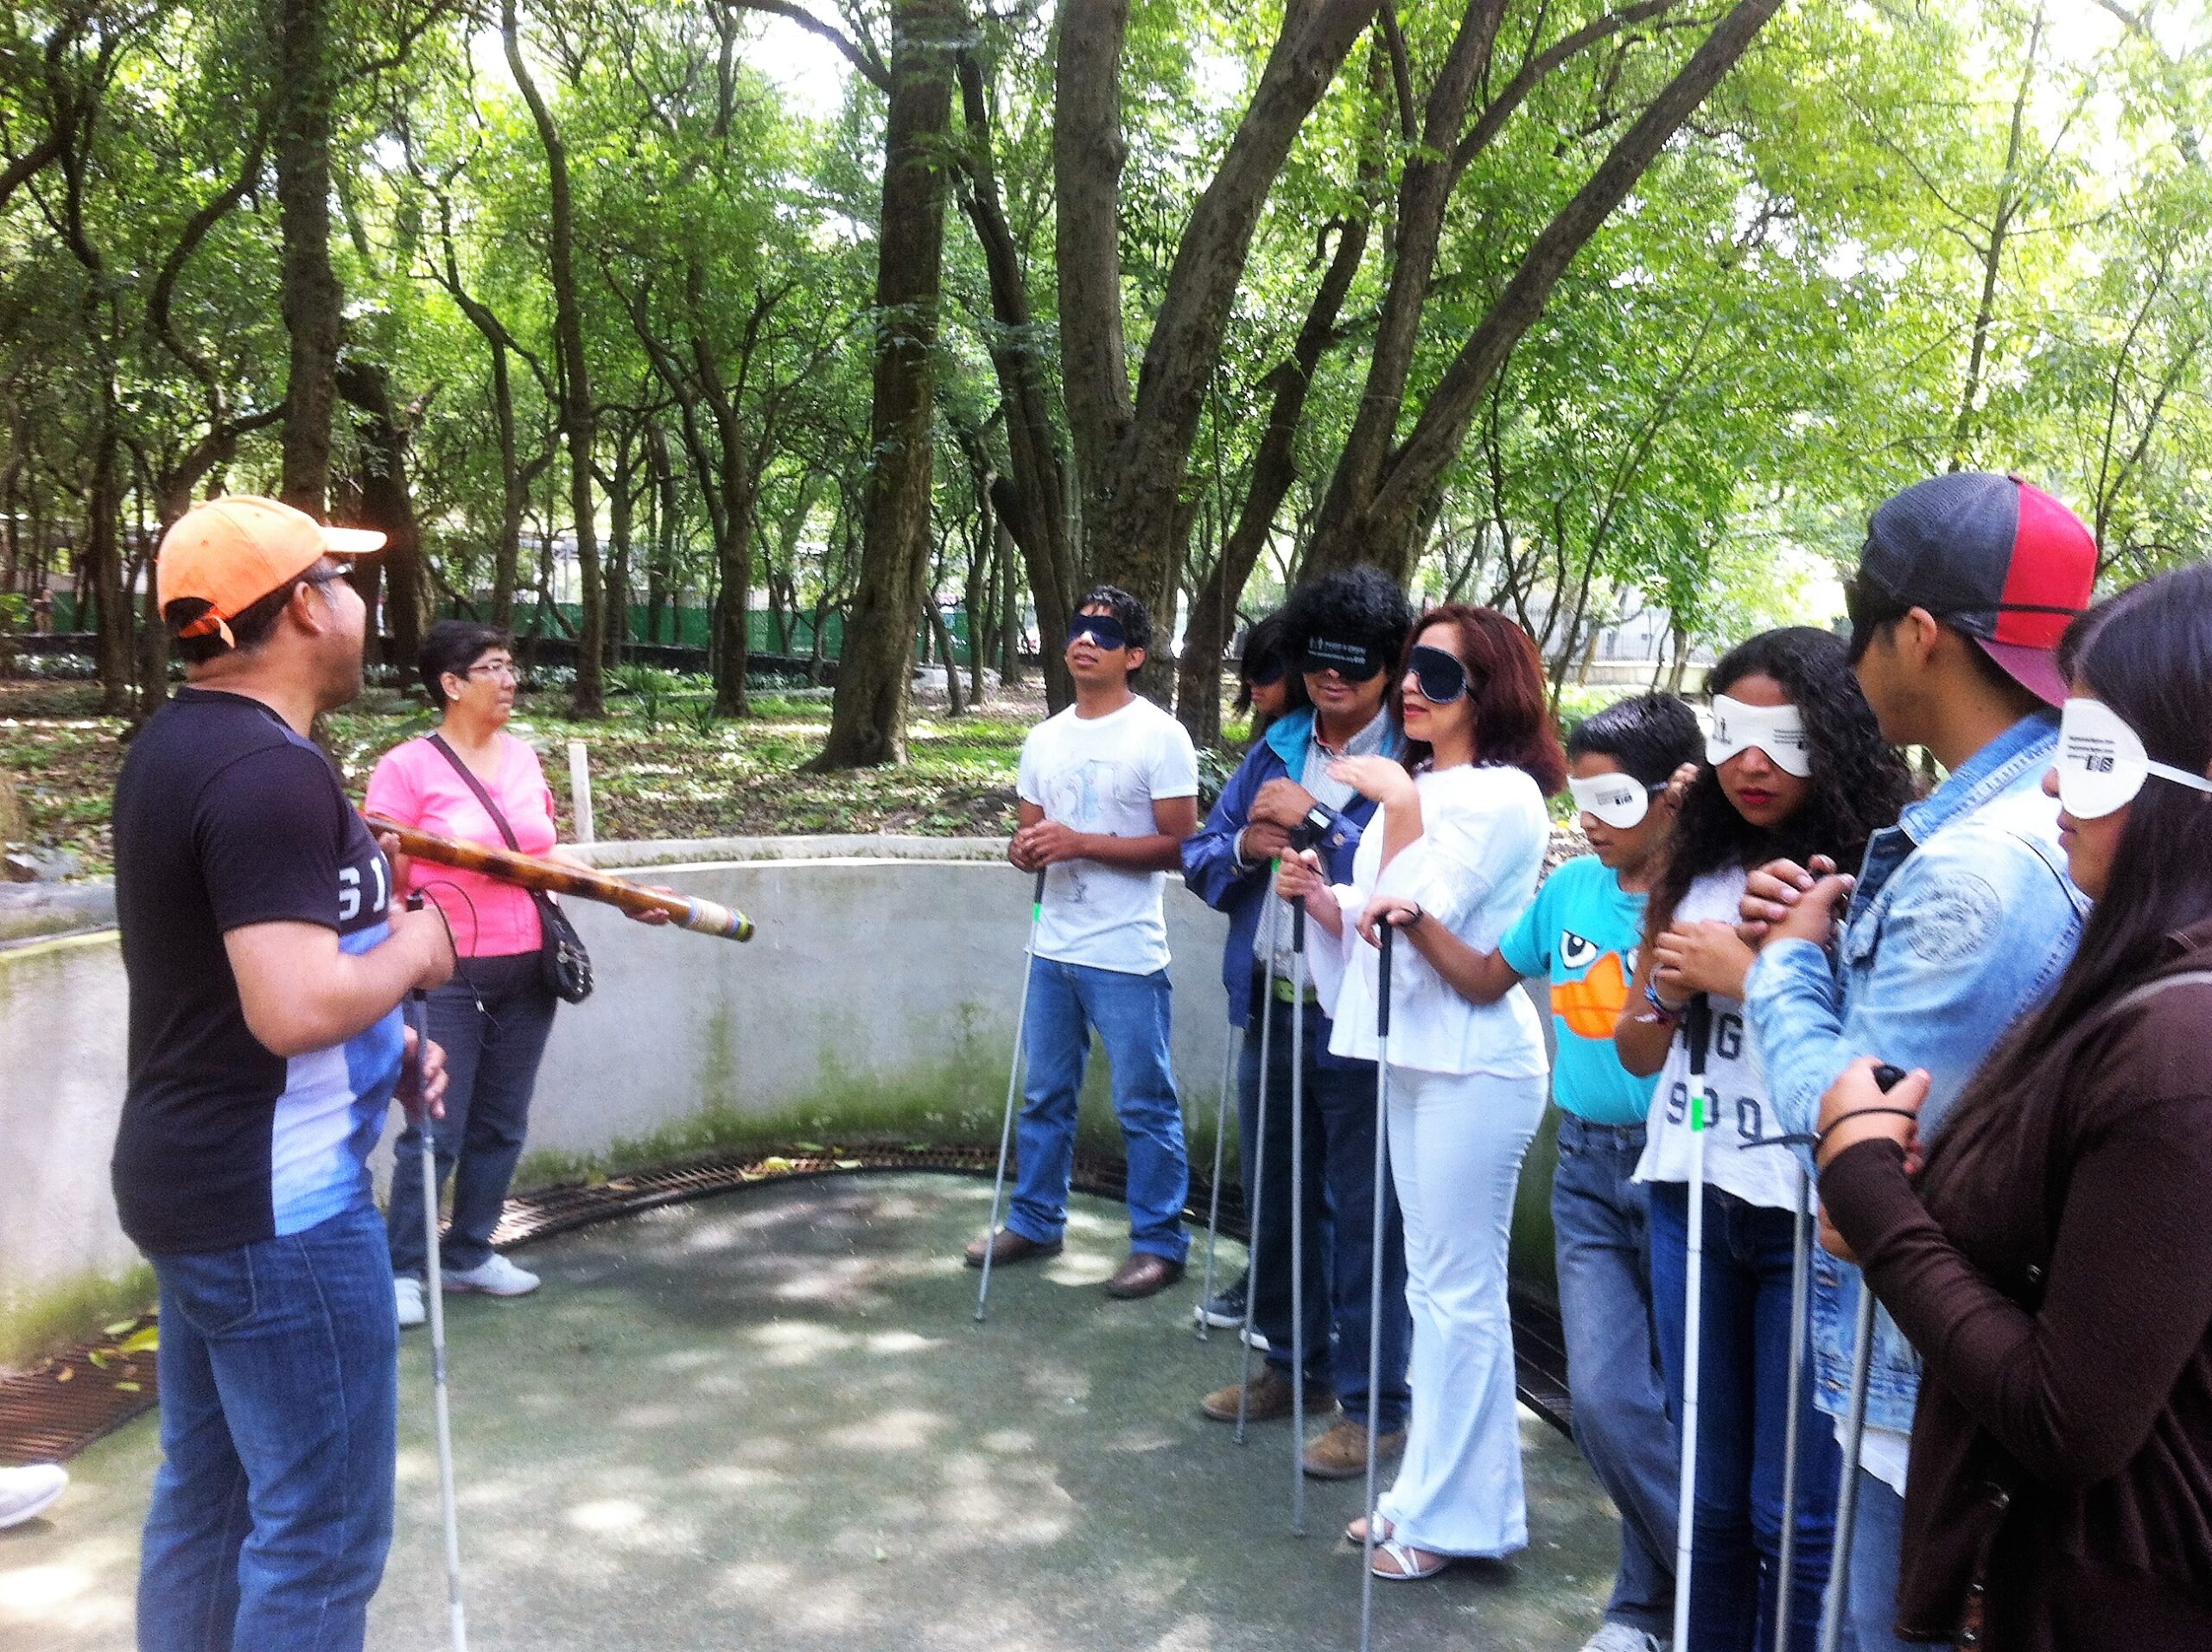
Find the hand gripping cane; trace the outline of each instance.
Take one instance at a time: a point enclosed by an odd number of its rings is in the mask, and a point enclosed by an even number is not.
[[[1376,1102],[1370,1243],[1371,1247],[1364,1526],[1362,1568],[1361,1652],[1370,1652],[1374,1578],[1373,1562],[1379,1518],[1376,1493],[1382,1312],[1389,1090],[1389,1048],[1391,955],[1395,928],[1387,920],[1380,924],[1376,1013]]]
[[[1688,1191],[1684,1365],[1673,1634],[1675,1646],[1688,1649],[1697,1458],[1701,1325],[1703,1211],[1708,1100],[1704,1082],[1711,1027],[1710,1000],[1702,993],[1692,996],[1684,1016],[1689,1077],[1687,1112],[1693,1139],[1690,1179]]]
[[[1291,1280],[1293,1335],[1292,1529],[1294,1535],[1306,1535],[1304,1454],[1306,1433],[1305,1399],[1307,1350],[1304,1314],[1303,1121],[1304,1020],[1306,964],[1306,904],[1302,897],[1293,899],[1293,978],[1291,1094]]]
[[[1849,1579],[1849,1563],[1858,1509],[1859,1472],[1868,1402],[1876,1304],[1872,1291],[1862,1274],[1854,1326],[1853,1350],[1839,1496],[1827,1598],[1819,1645],[1821,1652],[1839,1652],[1846,1613]],[[1903,1070],[1884,1063],[1872,1074],[1878,1088],[1885,1094],[1906,1076]]]
[[[1278,925],[1274,901],[1269,899],[1262,937],[1264,975],[1251,1184],[1245,1191],[1248,1223],[1248,1280],[1242,1341],[1238,1408],[1235,1438],[1239,1445],[1247,1443],[1254,1317],[1258,1283],[1258,1259],[1262,1234],[1272,1011],[1274,942]],[[1280,870],[1279,860],[1271,862],[1269,889]]]
[[[426,1111],[418,1122],[427,1265],[428,1318],[431,1346],[435,1428],[439,1471],[450,1634],[454,1652],[467,1652],[448,1394],[448,1380],[442,1311],[442,1286],[439,1224],[439,1200],[432,1122]],[[429,1045],[427,1021],[427,994],[418,987],[410,994],[406,1014],[416,1034],[416,1060],[418,1074]],[[419,890],[407,899],[409,911],[422,911],[426,899]]]
[[[993,1255],[1023,1061],[1027,1010],[1046,875],[1046,868],[1039,868],[1035,874],[1028,942],[1026,949],[1022,984],[1018,1001],[1017,1020],[990,1213],[983,1235],[983,1259],[975,1321],[981,1323],[986,1318]]]

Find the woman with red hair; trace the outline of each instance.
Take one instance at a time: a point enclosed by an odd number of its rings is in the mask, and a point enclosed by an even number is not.
[[[1432,611],[1415,627],[1391,701],[1406,737],[1405,759],[1348,758],[1332,772],[1382,805],[1357,855],[1351,885],[1330,887],[1310,859],[1283,863],[1282,894],[1304,899],[1322,935],[1315,948],[1317,983],[1334,1018],[1333,1053],[1375,1060],[1378,922],[1390,922],[1402,942],[1393,962],[1388,1132],[1392,1176],[1402,1212],[1413,1334],[1411,1421],[1402,1469],[1379,1508],[1374,1573],[1389,1581],[1430,1578],[1459,1558],[1504,1556],[1528,1541],[1506,1284],[1508,1242],[1520,1164],[1543,1114],[1548,1073],[1541,1025],[1525,994],[1480,1006],[1458,994],[1435,969],[1432,954],[1446,935],[1479,950],[1491,950],[1533,898],[1549,835],[1544,797],[1563,787],[1567,765],[1548,713],[1541,663],[1529,638],[1501,613],[1454,604]]]

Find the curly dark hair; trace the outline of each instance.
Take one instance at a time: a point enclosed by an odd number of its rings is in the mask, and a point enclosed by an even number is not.
[[[1415,611],[1404,592],[1376,569],[1362,567],[1326,575],[1294,589],[1279,612],[1284,647],[1296,670],[1310,639],[1318,635],[1365,645],[1387,662],[1398,659],[1412,626]]]
[[[1846,642],[1825,630],[1792,626],[1755,635],[1726,653],[1707,677],[1707,694],[1723,694],[1745,677],[1764,674],[1780,684],[1801,714],[1811,756],[1810,787],[1801,807],[1772,831],[1754,826],[1726,799],[1715,766],[1705,764],[1684,795],[1670,840],[1667,867],[1649,899],[1649,934],[1655,937],[1667,929],[1694,880],[1727,867],[1749,868],[1777,857],[1805,863],[1813,855],[1827,855],[1840,867],[1855,870],[1873,833],[1893,823],[1916,792],[1910,772],[1897,750],[1883,740],[1877,721],[1852,671]]]
[[[1415,640],[1432,626],[1450,625],[1460,639],[1455,652],[1468,673],[1467,692],[1473,703],[1475,761],[1514,766],[1529,774],[1546,797],[1559,792],[1567,784],[1567,763],[1548,708],[1543,665],[1532,640],[1516,623],[1497,609],[1449,603],[1427,612],[1409,629],[1388,701],[1393,721],[1402,731],[1404,685]],[[1433,756],[1427,743],[1407,740],[1403,761],[1408,772],[1416,772]]]

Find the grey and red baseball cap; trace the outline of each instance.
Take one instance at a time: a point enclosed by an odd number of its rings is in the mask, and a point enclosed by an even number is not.
[[[2070,621],[2091,604],[2098,558],[2094,536],[2063,502],[2017,475],[1958,471],[1922,481],[1886,500],[1872,516],[1857,578],[1866,595],[1881,598],[1896,613],[1919,607],[1972,640],[2007,674],[2050,704],[2063,704],[2069,689],[2056,662],[2056,649]]]

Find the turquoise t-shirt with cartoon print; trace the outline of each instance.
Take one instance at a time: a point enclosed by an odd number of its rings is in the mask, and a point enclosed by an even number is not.
[[[1499,943],[1504,962],[1523,978],[1549,981],[1549,1004],[1558,1045],[1553,1071],[1553,1097],[1563,1109],[1594,1124],[1617,1127],[1645,1121],[1656,1078],[1631,1075],[1618,1061],[1611,1035],[1617,1019],[1627,1003],[1644,920],[1646,897],[1622,891],[1616,874],[1592,855],[1560,865],[1544,882],[1533,902]]]

